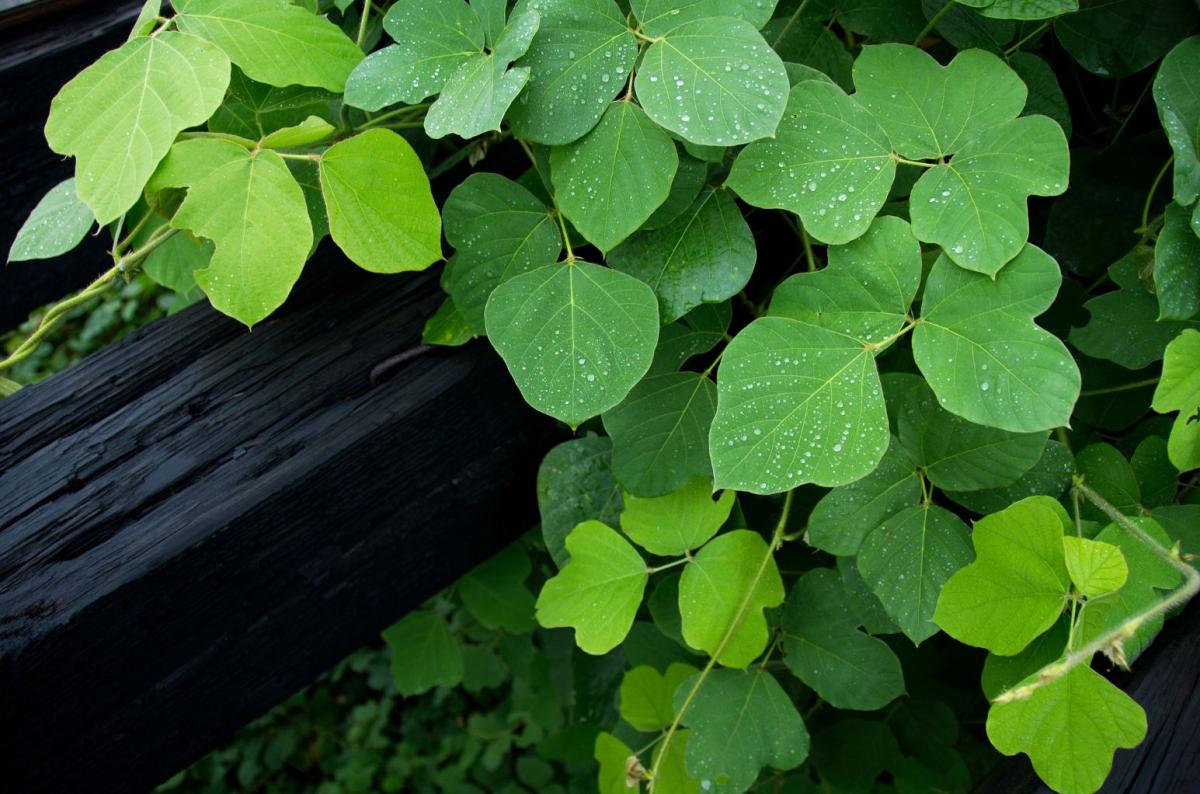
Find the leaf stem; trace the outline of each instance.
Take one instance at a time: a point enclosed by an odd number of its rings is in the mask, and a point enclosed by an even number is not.
[[[421,111],[430,107],[430,103],[420,103],[422,104],[406,106],[399,108],[380,114],[369,119],[357,128],[360,131],[372,128],[391,119],[409,114],[417,114]],[[407,121],[411,119],[403,119]]]
[[[1115,386],[1087,390],[1080,392],[1080,397],[1086,397],[1123,392],[1157,384],[1159,381],[1159,377],[1155,377]]]
[[[919,46],[924,39],[930,34],[945,15],[953,8],[955,4],[954,0],[947,0],[944,6],[930,19],[925,27],[912,42],[912,46]]]
[[[652,574],[680,566],[691,561],[692,558],[690,553],[671,562],[658,566],[647,568],[647,573]]]
[[[1144,203],[1141,218],[1141,226],[1137,231],[1143,234],[1143,239],[1145,239],[1145,235],[1148,230],[1150,210],[1152,205],[1153,199],[1163,179],[1173,163],[1174,155],[1167,159],[1167,160],[1155,178],[1151,186]]]
[[[361,50],[365,41],[372,0],[364,0],[359,27],[356,40],[357,47]]]
[[[564,246],[567,252],[567,261],[572,264],[575,260],[575,257],[563,214],[560,208],[556,205],[554,214],[558,222]]]
[[[808,272],[815,272],[817,269],[815,257],[810,237],[805,228],[801,224],[800,229],[801,238],[804,250],[806,262],[806,268]]]
[[[872,352],[884,349],[913,329],[917,325],[922,321],[919,319],[909,319],[903,327],[895,333],[876,343],[864,343],[864,349]]]
[[[934,168],[941,163],[929,163],[921,161],[908,159],[901,156],[894,152],[890,154],[892,161],[902,164],[910,165],[925,168]]]
[[[1005,50],[1003,54],[1006,59],[1017,52],[1027,43],[1042,33],[1050,27],[1054,20],[1053,18],[1044,22],[1014,44]]]

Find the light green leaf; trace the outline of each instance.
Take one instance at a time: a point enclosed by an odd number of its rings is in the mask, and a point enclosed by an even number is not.
[[[261,143],[262,148],[275,149],[297,148],[309,146],[326,138],[335,132],[335,127],[325,120],[315,116],[310,116],[297,125],[280,129],[272,132],[262,138]]]
[[[1118,748],[1133,748],[1142,741],[1146,732],[1146,717],[1141,707],[1125,693],[1087,666],[1080,666],[1058,679],[1035,689],[1029,698],[991,706],[987,721],[987,734],[994,746],[1007,756],[1023,752],[1029,756],[1038,775],[1049,785],[1062,794],[1091,794],[1102,786],[1111,768],[1113,752]]]
[[[395,103],[415,104],[441,91],[453,73],[471,56],[483,52],[485,36],[476,13],[461,0],[410,0],[392,5],[383,19],[383,27],[396,43],[368,56],[356,67],[346,82],[345,101],[351,106],[374,111]]]
[[[851,337],[863,343],[877,345],[901,330],[919,286],[922,272],[920,247],[907,222],[895,217],[880,217],[875,220],[864,235],[846,245],[830,246],[828,250],[828,267],[820,271],[792,276],[777,287],[771,299],[770,314],[820,326]]]
[[[761,536],[749,530],[736,530],[721,535],[705,545],[685,567],[680,582],[680,609],[684,639],[692,647],[714,655],[720,646],[717,662],[728,667],[745,668],[765,649],[768,638],[768,627],[762,609],[780,605],[784,599],[782,580],[772,554]]]
[[[79,199],[76,190],[76,179],[70,178],[60,183],[47,192],[34,208],[17,233],[8,253],[8,262],[53,258],[74,249],[84,238],[95,222],[95,217],[90,208]]]
[[[685,714],[684,723],[692,730],[685,758],[688,775],[701,780],[704,790],[716,785],[721,791],[740,792],[748,790],[758,778],[760,770],[768,766],[781,770],[793,769],[803,763],[808,754],[809,733],[792,700],[771,674],[761,669],[750,671],[718,670],[709,674]],[[682,709],[690,685],[686,684],[676,690],[675,709]]]
[[[649,120],[645,113],[630,101],[619,101],[611,104],[595,128],[577,142],[551,150],[551,173],[558,205],[580,233],[602,251],[609,251],[640,227],[667,198],[678,163],[676,148],[669,136]]]
[[[1083,68],[1097,75],[1117,79],[1127,77],[1153,64],[1193,30],[1200,17],[1195,0],[1157,0],[1149,5],[1139,0],[1080,0],[1080,10],[1055,22],[1054,31],[1061,45]]]
[[[766,317],[753,321],[727,347],[718,376],[718,407],[709,439],[716,487],[761,493],[783,492],[809,481],[829,488],[855,481],[874,470],[888,445],[888,421],[874,355],[855,339],[815,325],[778,317]]]
[[[641,498],[626,493],[625,501],[626,507],[620,518],[621,528],[630,538],[651,553],[662,556],[678,556],[700,547],[713,537],[728,518],[734,504],[735,494],[731,491],[723,491],[714,502],[710,483],[706,479],[697,478],[678,490],[661,497]]]
[[[760,29],[770,20],[778,0],[633,0],[630,4],[642,32],[651,37],[661,36],[682,24],[697,19],[715,17],[732,17],[745,20]]]
[[[1055,511],[1034,497],[1014,504],[977,522],[972,534],[977,560],[953,575],[943,586],[933,619],[943,630],[964,644],[982,647],[1001,655],[1015,655],[1054,623],[1063,609],[1070,584],[1063,553],[1063,523]]]
[[[447,240],[457,249],[456,262],[447,288],[464,317],[476,333],[483,333],[485,326],[485,306],[493,290],[509,278],[556,262],[562,249],[560,232],[547,207],[524,187],[498,174],[474,173],[454,188],[443,208],[443,219]]]
[[[1070,451],[1066,446],[1054,439],[1046,443],[1042,455],[1033,467],[1010,485],[992,489],[959,492],[947,491],[946,496],[973,511],[982,514],[999,511],[1011,503],[1030,496],[1045,495],[1057,499],[1068,487],[1075,469],[1074,461]]]
[[[208,129],[212,132],[236,135],[254,142],[275,131],[301,124],[312,115],[329,122],[333,117],[333,106],[338,97],[322,89],[303,86],[274,87],[255,82],[238,69],[233,67],[228,91],[224,101],[208,121]]]
[[[657,230],[639,232],[613,251],[607,259],[611,267],[636,277],[650,285],[658,297],[662,322],[672,322],[704,302],[717,303],[734,296],[744,288],[754,269],[757,254],[754,236],[729,192],[715,188],[705,188],[686,211],[665,227]]]
[[[434,314],[427,319],[422,334],[422,344],[449,346],[459,346],[465,344],[475,338],[474,330],[458,310],[452,298],[447,296]]]
[[[674,740],[668,746],[663,743],[658,744],[653,753],[654,762],[658,768],[658,774],[655,781],[655,794],[698,794],[702,791],[701,782],[693,779],[687,772],[685,765],[688,744],[694,735],[694,731],[686,730],[676,731]],[[664,755],[664,745],[666,750]]]
[[[544,541],[555,563],[561,568],[570,560],[564,544],[566,536],[578,524],[591,519],[616,527],[623,507],[623,490],[613,477],[611,466],[612,442],[607,437],[586,436],[566,441],[554,447],[543,459],[537,475],[537,493]]]
[[[463,672],[462,649],[457,639],[451,634],[444,618],[433,611],[417,611],[409,614],[398,622],[382,632],[382,637],[391,649],[391,671],[398,691],[405,696],[414,696],[439,686],[456,686],[462,680]]]
[[[1121,588],[1128,577],[1129,570],[1121,550],[1116,546],[1106,543],[1073,536],[1065,536],[1063,540],[1065,560],[1071,580],[1080,593],[1090,599],[1105,595]]]
[[[162,9],[162,0],[145,0],[143,5],[132,27],[127,40],[149,35],[158,24]]]
[[[858,619],[848,610],[849,597],[836,572],[830,569],[816,569],[800,577],[788,595],[782,614],[783,644],[786,664],[790,670],[834,708],[872,711],[883,707],[905,693],[905,684],[899,660],[887,643],[858,631]]]
[[[613,270],[580,261],[536,269],[506,281],[494,290],[485,310],[486,328],[491,341],[504,360],[527,402],[537,409],[574,426],[620,403],[648,370],[658,335],[657,301],[649,287],[638,280]]]
[[[347,77],[363,57],[361,50],[335,25],[323,17],[280,0],[189,0],[175,20],[179,30],[207,39],[221,48],[251,79],[279,87],[297,84],[320,87],[336,93],[344,91]]]
[[[588,521],[579,525],[567,536],[566,547],[571,560],[560,572],[545,583],[536,603],[538,623],[547,628],[574,627],[576,643],[585,652],[596,655],[604,654],[619,645],[628,633],[641,602],[648,577],[647,567],[638,552],[616,531],[597,521]]]
[[[599,762],[598,794],[628,794],[627,777],[627,760],[634,756],[632,750],[620,740],[606,732],[600,732],[596,737],[594,745],[594,757]]]
[[[374,129],[333,145],[320,158],[320,180],[328,212],[331,236],[353,262],[370,272],[387,273],[424,269],[442,257],[440,217],[420,160],[409,144],[393,131]]]
[[[1160,413],[1180,411],[1172,428],[1168,444],[1168,454],[1172,463],[1182,472],[1200,467],[1200,424],[1195,418],[1200,408],[1200,331],[1188,328],[1167,346],[1162,375],[1154,393],[1153,408]]]
[[[789,84],[782,62],[750,23],[730,18],[696,19],[674,28],[647,49],[635,80],[638,99],[651,119],[689,141],[703,145],[732,146],[773,135],[786,106]]]
[[[847,243],[863,234],[887,199],[896,170],[887,136],[876,120],[856,101],[831,84],[808,80],[792,87],[784,117],[774,139],[755,143],[745,148],[736,160],[728,181],[729,187],[750,204],[760,207],[786,209],[799,215],[807,231],[823,243]]]
[[[312,231],[303,192],[281,158],[269,149],[254,154],[235,143],[213,139],[195,139],[177,143],[153,177],[151,191],[167,187],[188,187],[188,195],[171,220],[172,226],[212,240],[216,247],[209,266],[195,273],[197,283],[208,296],[215,308],[253,327],[283,303],[300,274],[311,248]],[[246,235],[245,228],[254,227],[256,234]]]
[[[653,732],[667,727],[674,720],[674,694],[679,685],[698,671],[693,665],[675,662],[669,665],[664,675],[649,666],[640,666],[626,672],[621,682],[619,693],[619,709],[621,717],[638,731]]]
[[[876,469],[861,479],[833,489],[822,497],[813,508],[808,524],[808,540],[815,547],[836,555],[856,555],[866,535],[885,520],[905,508],[916,504],[921,498],[921,485],[917,467],[902,446],[893,438]]]
[[[614,0],[520,0],[515,9],[534,8],[541,16],[541,26],[529,50],[517,65],[530,70],[529,82],[508,114],[508,120],[517,136],[545,144],[558,145],[572,142],[590,131],[627,82],[637,54],[637,41],[625,23],[624,16]]]
[[[530,72],[528,67],[510,68],[512,63],[526,52],[538,29],[539,15],[531,10],[512,16],[492,51],[473,53],[453,72],[442,89],[439,97],[428,110],[424,122],[425,132],[432,138],[441,138],[453,133],[463,138],[470,138],[499,129],[505,114],[528,80]]]
[[[1155,245],[1154,254],[1154,281],[1159,307],[1159,319],[1188,320],[1200,312],[1200,238],[1191,227],[1192,211],[1172,202],[1165,210],[1165,221]]]
[[[492,47],[502,34],[506,19],[508,0],[469,0],[470,7],[475,11],[482,26],[487,46]]]
[[[1184,206],[1192,204],[1200,194],[1200,90],[1197,86],[1196,75],[1200,70],[1200,36],[1194,36],[1183,41],[1167,54],[1160,65],[1153,84],[1153,92],[1160,119],[1174,152],[1174,197],[1177,203]]]
[[[457,592],[467,610],[486,628],[503,630],[512,634],[528,633],[534,628],[534,597],[524,584],[532,569],[528,554],[520,544],[514,543],[472,570],[457,582]]]
[[[889,616],[914,643],[918,644],[938,631],[933,619],[939,595],[948,579],[973,560],[968,530],[956,516],[943,508],[926,504],[907,508],[887,518],[866,537],[858,553],[858,568],[867,586],[880,600]]]
[[[230,61],[218,47],[190,34],[166,31],[153,38],[140,36],[107,53],[64,86],[52,101],[45,133],[51,149],[61,154],[76,157],[76,188],[79,198],[92,209],[100,225],[107,225],[134,205],[150,177],[181,131],[205,122],[220,105],[229,81]]]
[[[958,268],[944,255],[935,263],[925,286],[921,320],[913,333],[913,355],[943,408],[972,422],[1017,432],[1033,432],[1067,425],[1082,382],[1077,366],[1061,341],[1036,325],[1032,319],[1046,310],[1053,301],[1062,279],[1056,261],[1030,244],[993,279]]]

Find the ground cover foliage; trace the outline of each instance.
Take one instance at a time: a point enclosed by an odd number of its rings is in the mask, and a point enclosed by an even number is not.
[[[464,606],[486,630],[572,638],[596,712],[571,711],[547,733],[588,737],[587,791],[966,791],[999,753],[1027,755],[1045,783],[1065,794],[1099,789],[1117,752],[1145,739],[1146,714],[1105,675],[1135,662],[1168,617],[1200,588],[1192,563],[1200,511],[1200,41],[1195,0],[630,0],[404,0],[394,3],[263,0],[150,0],[127,42],[81,73],[54,99],[46,129],[50,148],[76,159],[76,176],[45,196],[13,245],[10,259],[46,258],[71,249],[97,222],[111,231],[113,268],[80,295],[52,309],[0,367],[19,365],[70,310],[139,271],[253,326],[282,304],[318,242],[327,235],[356,265],[380,274],[423,269],[441,261],[446,300],[425,329],[428,344],[459,345],[486,336],[529,404],[576,433],[546,456],[539,477],[543,563],[509,551],[457,586]],[[449,691],[467,676],[462,638],[437,607],[412,614],[387,631],[397,692]],[[466,163],[473,168],[437,207],[428,181]]]

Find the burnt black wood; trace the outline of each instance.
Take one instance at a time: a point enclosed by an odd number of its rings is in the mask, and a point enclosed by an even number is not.
[[[452,350],[419,348],[420,328],[441,298],[433,275],[366,276],[326,248],[310,263],[294,297],[280,313],[250,332],[204,305],[150,326],[59,375],[0,403],[0,792],[135,792],[147,789],[230,738],[237,728],[295,691],[529,527],[535,519],[534,472],[558,431],[524,405],[499,359],[484,342]]]
[[[75,250],[57,259],[3,264],[20,225],[48,188],[73,174],[73,165],[49,149],[43,131],[52,98],[64,84],[106,51],[121,45],[142,2],[57,0],[21,6],[0,15],[0,139],[0,333],[25,321],[30,311],[84,286],[110,264],[102,237],[89,237]]]

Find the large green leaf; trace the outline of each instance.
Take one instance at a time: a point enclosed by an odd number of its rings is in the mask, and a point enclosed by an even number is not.
[[[849,611],[847,594],[836,572],[830,569],[815,569],[800,577],[788,595],[782,614],[783,645],[787,667],[807,685],[815,690],[822,700],[839,709],[877,710],[905,693],[905,683],[899,660],[887,643],[858,631],[858,619]]]
[[[1042,455],[1033,467],[1010,485],[997,488],[960,492],[947,491],[946,495],[956,502],[980,514],[999,511],[1009,504],[1029,496],[1044,495],[1057,499],[1067,488],[1075,471],[1074,460],[1069,449],[1059,441],[1051,440],[1046,442]]]
[[[770,20],[778,0],[632,0],[630,5],[639,25],[639,30],[651,37],[661,36],[683,23],[696,19],[714,17],[732,17],[745,20],[760,29]]]
[[[661,229],[640,232],[612,251],[607,260],[612,267],[636,277],[650,285],[658,297],[662,322],[673,322],[704,302],[717,303],[734,296],[744,288],[753,272],[757,255],[755,240],[736,203],[726,190],[707,188],[678,217]]]
[[[91,210],[79,197],[76,190],[76,179],[70,178],[60,183],[47,192],[34,208],[17,233],[8,253],[8,262],[52,258],[74,249],[84,238],[95,222],[95,216]]]
[[[613,471],[618,480],[633,494],[646,497],[662,496],[675,490],[695,477],[711,480],[712,470],[708,447],[709,433],[717,402],[717,388],[707,376],[694,372],[670,372],[648,376],[634,387],[623,401],[603,414],[603,423],[614,444]]]
[[[138,37],[107,53],[64,86],[53,99],[45,131],[51,150],[76,157],[76,190],[80,199],[92,209],[101,226],[110,223],[134,205],[150,177],[181,131],[205,122],[220,105],[229,82],[230,60],[219,48],[199,37],[167,30],[154,37]]]
[[[718,376],[718,407],[709,439],[716,487],[761,493],[781,492],[809,482],[829,487],[850,483],[873,471],[887,448],[889,435],[886,411],[873,354],[855,339],[813,324],[777,317],[766,317],[753,321],[727,347]]]
[[[1191,205],[1200,193],[1200,91],[1195,76],[1200,70],[1200,36],[1195,36],[1180,43],[1163,60],[1154,79],[1153,92],[1160,119],[1174,152],[1174,198],[1181,205]]]
[[[786,770],[799,766],[808,755],[809,733],[792,700],[771,674],[761,669],[751,671],[713,670],[703,683],[685,714],[684,723],[692,730],[685,757],[687,773],[722,791],[743,792],[751,787],[764,767]],[[691,686],[686,684],[676,691],[675,708],[680,710]]]
[[[545,583],[536,603],[538,623],[547,628],[574,627],[576,644],[585,652],[598,655],[606,653],[621,643],[629,631],[641,602],[649,574],[646,565],[634,547],[614,530],[597,521],[587,521],[575,527],[565,541],[571,560],[560,572]]]
[[[1148,4],[1138,0],[1079,0],[1080,10],[1055,22],[1054,31],[1063,48],[1083,67],[1094,74],[1117,79],[1127,77],[1153,64],[1194,29],[1200,17],[1194,0],[1161,0]]]
[[[1160,413],[1179,412],[1170,433],[1168,452],[1171,461],[1181,472],[1200,467],[1200,423],[1195,419],[1200,409],[1200,331],[1189,329],[1184,331],[1167,346],[1162,375],[1153,397],[1153,409]]]
[[[462,680],[463,672],[462,647],[451,633],[444,617],[435,612],[422,610],[413,612],[382,632],[382,637],[391,650],[391,670],[397,690],[403,695],[411,696],[423,693],[437,686],[456,686]]]
[[[637,730],[647,732],[657,731],[667,727],[675,719],[674,694],[681,684],[698,671],[690,664],[676,662],[669,665],[664,674],[650,666],[644,665],[628,670],[623,676],[619,691],[619,711],[622,718]]]
[[[872,472],[861,479],[833,489],[823,496],[813,508],[808,524],[808,540],[814,546],[835,555],[856,555],[866,535],[887,519],[904,509],[919,503],[922,492],[918,468],[898,441],[893,438],[879,464]]]
[[[1070,584],[1063,553],[1063,524],[1057,513],[1037,496],[1014,504],[977,522],[972,533],[977,560],[956,573],[943,586],[933,619],[947,633],[964,644],[982,647],[1001,655],[1012,655],[1019,652],[1054,623],[1063,610]]]
[[[196,281],[217,309],[251,326],[265,318],[283,303],[300,274],[311,248],[312,230],[303,192],[282,159],[269,149],[253,153],[230,141],[197,138],[176,144],[153,177],[151,191],[169,187],[188,187],[188,195],[171,220],[172,226],[212,240],[216,248],[208,267],[195,273]],[[249,226],[255,234],[244,233]]]
[[[750,23],[732,18],[698,18],[674,28],[647,48],[635,80],[637,95],[650,118],[689,141],[702,145],[731,146],[773,135],[786,106],[789,83],[781,60]]]
[[[868,587],[880,600],[889,616],[914,643],[919,643],[939,631],[933,620],[939,594],[950,576],[971,562],[974,556],[968,539],[968,530],[955,515],[940,507],[924,504],[906,508],[887,518],[864,539],[857,557],[859,571]]]
[[[297,84],[320,87],[336,93],[344,91],[347,77],[363,58],[361,50],[335,25],[323,17],[282,0],[186,0],[175,19],[179,30],[207,39],[221,48],[251,79],[279,87]]]
[[[516,10],[531,7],[541,15],[541,26],[529,50],[517,65],[530,70],[529,82],[508,114],[508,120],[517,135],[543,144],[560,145],[574,141],[592,129],[610,103],[625,86],[637,54],[636,39],[625,23],[622,12],[613,0],[520,0]]]
[[[1060,125],[1066,136],[1071,137],[1073,126],[1068,104],[1055,72],[1049,64],[1039,56],[1026,52],[1015,52],[1008,60],[1009,66],[1017,73],[1028,88],[1029,93],[1024,110],[1024,115],[1043,115],[1051,118]]]
[[[731,491],[723,491],[714,502],[710,482],[698,477],[676,491],[663,496],[651,498],[640,498],[626,494],[626,508],[620,519],[621,528],[630,538],[653,554],[664,556],[683,555],[704,545],[720,528],[728,518],[734,504],[735,494]]]
[[[487,332],[529,405],[574,426],[620,403],[648,370],[658,336],[657,300],[650,288],[636,279],[613,270],[578,261],[536,269],[506,281],[493,292],[485,311]]]
[[[372,111],[397,103],[414,104],[440,92],[450,77],[470,56],[482,52],[485,44],[484,33],[476,13],[462,0],[411,0],[393,5],[384,17],[384,28],[396,43],[368,56],[354,69],[345,85],[346,104]]]
[[[920,321],[913,333],[913,352],[917,363],[944,408],[970,421],[1015,432],[1033,432],[1067,425],[1080,389],[1079,369],[1061,341],[1035,324],[1033,318],[1045,311],[1054,299],[1062,278],[1056,262],[1041,250],[1029,245],[994,278],[960,269],[944,256],[934,264],[925,288]]]
[[[514,543],[473,569],[458,581],[456,588],[464,606],[487,629],[500,629],[513,634],[526,633],[534,628],[534,597],[524,584],[532,569],[529,556],[521,545]]]
[[[716,656],[718,662],[728,667],[745,668],[766,648],[769,632],[762,609],[781,605],[784,599],[783,584],[771,550],[761,536],[749,530],[737,530],[722,534],[705,545],[685,567],[680,581],[679,598],[683,635],[689,646]]]
[[[595,128],[577,142],[551,150],[551,171],[558,205],[580,233],[602,251],[609,251],[640,227],[667,198],[679,162],[674,142],[631,101],[619,101],[611,104]]]
[[[485,329],[485,306],[493,290],[501,283],[524,272],[555,263],[562,249],[560,232],[547,207],[524,187],[498,174],[476,172],[453,189],[443,208],[443,219],[447,239],[458,251],[447,289],[466,320],[478,334]]]
[[[423,269],[441,258],[441,222],[428,180],[418,156],[402,137],[392,131],[374,129],[335,144],[320,157],[320,181],[328,213],[331,236],[352,261],[370,272],[387,273]]]
[[[994,746],[1007,756],[1023,752],[1029,756],[1038,775],[1055,790],[1064,794],[1090,794],[1098,790],[1107,778],[1115,749],[1135,747],[1144,739],[1147,727],[1145,712],[1133,699],[1088,666],[1078,666],[1061,678],[1036,688],[1029,698],[993,705],[987,717],[987,734]]]
[[[749,203],[759,207],[786,209],[800,216],[808,233],[825,243],[847,243],[865,232],[888,197],[896,169],[887,135],[873,116],[836,86],[816,81],[804,81],[791,88],[786,111],[775,138],[747,146],[738,157],[729,178],[729,186]]]
[[[560,443],[548,452],[540,465],[537,478],[537,496],[544,540],[552,558],[560,568],[569,561],[564,542],[567,534],[578,524],[592,519],[611,526],[617,526],[623,505],[622,488],[614,479],[611,467],[612,443],[607,437],[585,436]]]
[[[1200,238],[1191,227],[1192,211],[1172,202],[1166,209],[1164,225],[1159,234],[1154,251],[1154,281],[1159,307],[1159,319],[1186,320],[1193,318],[1200,310]]]

